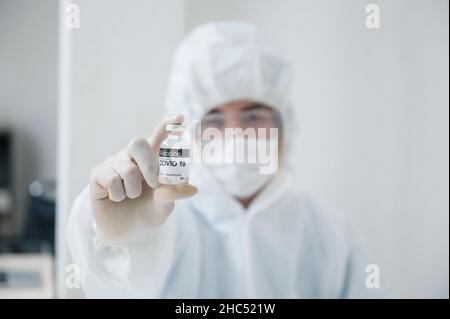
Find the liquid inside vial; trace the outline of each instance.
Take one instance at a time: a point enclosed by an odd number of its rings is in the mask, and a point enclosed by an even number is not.
[[[184,135],[185,127],[180,124],[166,124],[167,138],[160,144],[159,157],[159,182],[162,184],[176,185],[177,184],[185,184],[189,183],[190,146],[188,141]]]

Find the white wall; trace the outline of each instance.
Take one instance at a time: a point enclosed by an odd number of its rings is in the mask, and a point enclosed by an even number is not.
[[[294,62],[296,77],[293,95],[301,128],[297,154],[300,161],[301,188],[307,189],[344,211],[362,230],[373,253],[373,261],[381,266],[382,284],[392,297],[448,297],[448,211],[448,2],[443,0],[375,1],[381,8],[381,30],[368,30],[364,24],[366,2],[345,1],[249,0],[214,1],[210,0],[149,2],[91,1],[77,1],[81,10],[81,29],[72,31],[71,96],[67,101],[63,118],[67,121],[59,145],[65,145],[60,180],[61,189],[60,216],[65,216],[72,200],[87,182],[89,168],[124,145],[134,136],[148,135],[163,110],[163,99],[172,51],[183,33],[199,23],[219,19],[236,19],[255,23],[286,50]]]
[[[11,234],[20,229],[23,221],[27,188],[32,180],[42,178],[55,178],[56,172],[56,132],[57,96],[57,0],[49,0],[36,1],[30,0],[0,0],[0,127],[7,127],[12,130],[14,141],[13,159],[16,206],[15,216],[7,225],[5,232]]]
[[[69,69],[62,70],[61,79],[69,84],[68,90],[60,102],[63,107],[60,119],[59,208],[59,287],[60,296],[65,296],[63,267],[67,263],[64,239],[66,219],[71,203],[76,196],[87,184],[90,170],[93,166],[124,147],[133,137],[150,136],[152,130],[164,113],[164,99],[170,65],[174,49],[181,38],[183,17],[182,2],[178,0],[154,1],[140,1],[104,0],[100,1],[81,0],[73,2],[80,7],[80,29],[65,30],[62,38],[61,59],[69,59]],[[64,36],[70,36],[68,40],[64,40]],[[62,63],[61,68],[68,67]]]
[[[373,254],[373,262],[381,266],[382,284],[390,295],[396,297],[448,297],[449,256],[448,147],[448,0],[387,1],[303,1],[240,0],[223,1],[199,0],[189,2],[186,19],[188,27],[215,19],[236,19],[254,23],[290,54],[295,66],[294,100],[301,129],[298,152],[301,187],[334,204],[356,222],[367,239]],[[377,30],[365,28],[365,6],[370,3],[379,4],[381,11],[381,28]]]

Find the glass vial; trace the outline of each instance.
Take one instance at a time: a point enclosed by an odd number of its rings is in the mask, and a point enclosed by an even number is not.
[[[178,124],[166,124],[167,138],[160,144],[159,157],[159,182],[162,184],[176,185],[177,184],[187,184],[189,181],[190,148],[189,142],[185,136],[185,129],[184,125]]]

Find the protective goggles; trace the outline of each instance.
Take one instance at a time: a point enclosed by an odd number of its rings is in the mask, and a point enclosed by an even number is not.
[[[281,117],[278,111],[267,108],[261,108],[259,109],[253,109],[245,110],[247,109],[232,111],[218,112],[214,112],[206,114],[201,121],[202,130],[210,128],[215,128],[222,131],[226,128],[241,128],[244,130],[248,128],[252,128],[256,130],[260,128],[277,128],[281,129]]]

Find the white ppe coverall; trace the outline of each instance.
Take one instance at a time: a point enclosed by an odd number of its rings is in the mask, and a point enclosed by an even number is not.
[[[101,238],[94,221],[87,187],[75,200],[70,215],[67,234],[67,241],[73,262],[80,267],[81,285],[86,297],[95,298],[369,298],[377,296],[376,289],[366,287],[366,268],[371,262],[366,255],[363,243],[350,223],[340,214],[319,204],[304,193],[298,191],[289,167],[280,168],[272,180],[246,209],[230,196],[208,171],[200,165],[193,168],[190,180],[200,190],[194,197],[176,203],[174,211],[165,223],[149,232],[147,237],[137,242],[119,243],[107,242]],[[199,27],[188,35],[176,52],[173,70],[169,83],[167,102],[169,113],[183,113],[188,124],[193,119],[199,119],[212,108],[230,101],[246,99],[263,103],[279,111],[283,122],[283,138],[287,140],[285,153],[292,142],[289,135],[293,120],[289,95],[291,68],[289,61],[265,39],[253,26],[236,22],[215,22]]]

